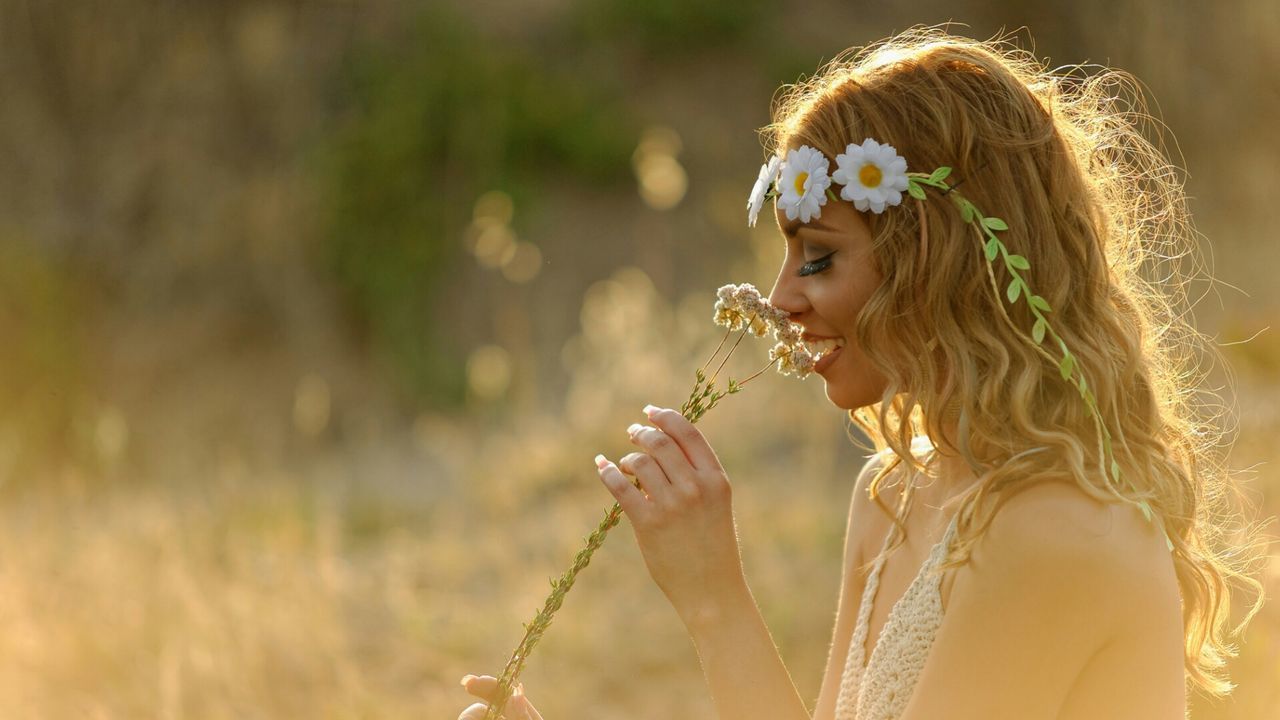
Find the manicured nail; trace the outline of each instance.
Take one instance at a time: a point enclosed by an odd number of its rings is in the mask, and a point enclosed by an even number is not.
[[[637,423],[632,423],[627,429],[628,433],[633,436],[641,430],[643,426]]]
[[[661,408],[649,404],[644,407],[644,411],[646,415],[651,417],[654,413]]]
[[[460,684],[465,688],[469,681],[477,677],[471,674],[467,674],[462,679]]]
[[[602,469],[607,463],[607,459],[601,454],[597,454],[594,459],[597,467]]]

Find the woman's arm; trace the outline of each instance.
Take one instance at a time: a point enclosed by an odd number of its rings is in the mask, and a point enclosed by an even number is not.
[[[615,465],[602,455],[597,457],[601,478],[629,518],[647,568],[691,634],[720,717],[729,720],[809,720],[809,714],[779,656],[745,580],[732,510],[732,493],[729,480],[716,455],[698,429],[674,409],[645,408],[653,427],[634,425],[628,430],[633,442],[645,451],[626,455]],[[635,476],[636,486],[626,476]]]
[[[711,603],[687,624],[702,666],[718,716],[725,720],[810,720],[810,715],[781,658],[747,585],[743,582],[741,587]]]

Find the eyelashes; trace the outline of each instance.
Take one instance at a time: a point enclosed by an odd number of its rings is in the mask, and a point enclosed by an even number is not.
[[[808,276],[820,272],[829,268],[832,262],[831,257],[836,253],[833,251],[814,261],[806,263],[800,267],[797,273],[800,276]]]

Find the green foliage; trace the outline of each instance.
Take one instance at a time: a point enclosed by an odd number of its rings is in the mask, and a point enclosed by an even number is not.
[[[1014,280],[1009,283],[1007,290],[1007,296],[1009,303],[1015,303],[1019,296],[1021,288],[1021,282],[1015,278]]]
[[[756,29],[767,26],[765,19],[770,5],[762,0],[707,0],[696,2],[684,0],[648,0],[641,2],[629,0],[578,3],[579,32],[588,39],[607,39],[638,42],[646,49],[669,54],[674,51],[694,51],[705,48],[740,44]]]
[[[474,25],[440,8],[431,8],[398,44],[354,50],[335,91],[349,106],[345,122],[320,151],[320,177],[327,194],[325,258],[344,291],[354,322],[363,330],[375,352],[394,368],[412,398],[434,404],[453,404],[463,397],[462,353],[431,320],[431,308],[440,303],[448,268],[462,261],[461,242],[476,196],[500,188],[525,205],[536,205],[537,189],[552,172],[602,185],[628,179],[629,159],[638,133],[616,95],[587,73],[534,61],[522,48],[484,36]]]
[[[989,261],[994,260],[999,250],[1000,244],[997,238],[992,237],[985,243],[984,250],[985,259]]]

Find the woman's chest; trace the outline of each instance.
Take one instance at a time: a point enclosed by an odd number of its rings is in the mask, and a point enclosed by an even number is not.
[[[868,661],[894,615],[904,613],[906,604],[919,604],[925,599],[920,595],[935,592],[940,596],[942,609],[946,607],[954,575],[952,571],[944,572],[940,581],[936,585],[925,582],[923,574],[935,545],[926,538],[909,540],[890,551],[881,568],[875,593],[864,593],[864,602],[870,603],[864,658]],[[917,539],[925,534],[922,529],[913,533]]]

